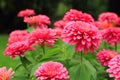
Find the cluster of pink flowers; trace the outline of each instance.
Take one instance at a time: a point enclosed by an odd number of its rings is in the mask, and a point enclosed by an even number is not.
[[[120,55],[118,55],[116,56],[109,61],[108,66],[109,68],[105,71],[109,73],[109,77],[115,77],[115,80],[120,80]]]
[[[51,62],[46,62],[44,63],[35,71],[34,75],[38,77],[37,78],[36,80],[67,80],[69,77],[67,69],[60,63],[59,62],[55,62],[49,61]]]
[[[2,67],[1,69],[0,67],[0,80],[11,80],[12,76],[13,78],[14,71],[12,71],[12,68],[11,68],[7,70],[6,67]]]
[[[32,44],[38,44],[42,45],[42,46],[47,44],[48,45],[53,45],[55,41],[56,37],[55,38],[55,33],[51,30],[53,29],[46,28],[42,28],[44,29],[37,29],[30,33],[29,39],[29,43]]]
[[[108,62],[114,57],[117,55],[118,55],[118,53],[114,51],[110,50],[106,50],[104,49],[100,51],[99,51],[96,56],[99,62],[104,66],[108,66]]]
[[[54,23],[54,27],[53,29],[48,27],[51,23],[50,19],[48,16],[40,14],[36,16],[34,10],[30,9],[27,9],[23,10],[18,13],[18,17],[23,17],[25,23],[30,24],[28,25],[34,28],[34,30],[28,33],[27,31],[21,30],[16,30],[10,33],[10,36],[9,36],[7,48],[5,50],[4,55],[9,56],[12,58],[16,57],[17,56],[24,57],[26,51],[33,50],[32,46],[36,45],[37,44],[41,46],[46,46],[44,45],[53,46],[55,42],[57,39],[58,38],[62,39],[63,41],[75,46],[75,52],[84,51],[85,54],[89,52],[89,51],[93,53],[95,49],[98,49],[102,39],[107,43],[113,45],[116,43],[120,43],[120,27],[119,29],[120,23],[120,17],[116,14],[112,12],[105,12],[100,14],[97,21],[94,21],[94,19],[91,15],[87,13],[82,13],[84,12],[75,9],[71,9],[67,12],[65,13],[64,17],[60,20],[59,20]],[[51,62],[46,62],[42,64],[39,67],[35,72],[34,75],[36,76],[36,80],[65,80],[69,79],[69,77],[67,69],[61,63],[57,62],[49,61]],[[115,77],[115,80],[120,80],[120,55],[116,52],[112,50],[108,50],[104,49],[100,51],[99,51],[96,56],[98,60],[101,64],[103,66],[108,66],[108,69],[106,70],[109,74],[110,77]],[[2,67],[4,68],[0,68],[0,80],[10,80],[10,79],[13,75],[12,69],[6,70],[6,67]],[[99,29],[103,29],[104,30],[99,30]]]
[[[102,33],[103,40],[107,43],[112,44],[110,45],[114,45],[116,43],[120,43],[120,28],[109,28],[105,29],[101,31]]]
[[[101,35],[97,28],[93,25],[91,24],[79,21],[72,21],[68,23],[67,23],[64,29],[63,28],[62,38],[64,39],[62,40],[71,44],[76,44],[76,49],[74,50],[79,51],[81,51],[83,49],[86,54],[90,48],[90,51],[93,52],[95,47],[97,49],[99,47],[101,40]]]
[[[25,54],[24,53],[29,50],[32,50],[31,46],[28,42],[29,33],[27,31],[23,30],[15,30],[11,32],[9,36],[8,41],[7,47],[4,52],[4,55],[9,56],[12,58],[16,57],[18,55],[22,57],[24,57]]]
[[[17,16],[20,17],[26,17],[30,16],[35,15],[35,11],[32,9],[26,9],[24,10],[20,10],[22,11],[18,12]]]

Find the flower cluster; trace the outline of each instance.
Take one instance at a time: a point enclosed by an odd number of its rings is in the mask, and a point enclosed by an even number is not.
[[[117,46],[120,42],[120,17],[116,14],[112,12],[106,12],[102,13],[98,16],[98,20],[95,21],[93,17],[88,13],[84,13],[81,11],[75,9],[71,9],[67,12],[65,14],[62,19],[58,20],[53,23],[54,28],[48,28],[51,23],[50,19],[48,16],[41,14],[35,15],[35,14],[34,10],[30,9],[26,9],[24,10],[23,10],[18,13],[18,17],[23,17],[23,22],[27,23],[27,29],[23,30],[15,30],[10,33],[8,40],[7,46],[4,52],[4,55],[9,56],[12,58],[19,56],[22,64],[23,66],[26,70],[27,75],[27,79],[44,80],[68,80],[69,78],[74,79],[74,78],[80,80],[81,78],[78,79],[76,75],[80,75],[83,79],[87,79],[83,76],[82,72],[87,73],[87,69],[91,70],[87,76],[89,79],[93,78],[93,74],[96,74],[96,67],[95,69],[93,65],[90,65],[94,62],[89,62],[93,60],[87,60],[88,56],[83,56],[82,54],[92,53],[94,52],[97,59],[101,64],[103,66],[108,66],[108,69],[105,71],[108,72],[110,77],[115,77],[115,80],[120,80],[120,56],[118,52],[117,51]],[[0,80],[10,80],[14,73],[11,68],[7,71],[5,66],[4,68],[0,68]],[[102,42],[106,44],[108,46],[104,48],[101,46]],[[39,65],[37,64],[42,64],[35,70],[34,74],[34,76],[32,71]],[[31,51],[31,53],[28,52],[29,57],[26,57],[27,51]],[[78,54],[76,54],[83,51],[85,53]],[[69,72],[73,71],[73,73],[68,73],[67,69]],[[110,47],[112,49],[107,49]],[[83,65],[83,61],[85,61],[84,63]],[[71,51],[66,51],[69,50]],[[38,53],[40,54],[35,54]],[[85,71],[80,71],[83,70]]]

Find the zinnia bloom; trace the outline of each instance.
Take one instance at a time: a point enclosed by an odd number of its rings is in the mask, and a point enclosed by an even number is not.
[[[34,15],[35,13],[33,9],[24,9],[26,10],[22,10],[16,15],[19,17],[26,17]]]
[[[115,80],[120,80],[120,55],[117,55],[109,61],[108,66],[109,68],[105,71],[109,73],[109,77],[115,77]]]
[[[14,72],[12,70],[12,68],[11,68],[7,70],[6,67],[2,67],[1,69],[0,67],[0,80],[10,80],[13,76]]]
[[[98,18],[98,20],[103,22],[104,21],[109,21],[116,22],[118,18],[118,15],[116,13],[110,12],[104,12],[100,14]]]
[[[12,44],[12,43],[20,41],[24,41],[28,39],[28,37],[29,33],[27,31],[21,30],[14,30],[16,31],[12,31],[9,36],[8,43],[8,45]]]
[[[101,13],[98,18],[98,22],[100,22],[99,28],[101,29],[105,29],[111,27],[116,27],[118,19],[118,17],[116,13],[110,12],[103,12],[105,13]]]
[[[114,57],[117,55],[118,55],[118,53],[114,51],[110,50],[106,50],[104,49],[102,50],[97,53],[97,57],[98,61],[103,65],[101,66],[108,66],[108,62]]]
[[[52,30],[53,29],[45,28],[43,29],[36,29],[35,31],[31,32],[29,38],[29,42],[30,44],[34,44],[47,45],[53,45],[55,41],[55,37],[56,39],[55,34]]]
[[[5,50],[4,55],[9,56],[12,58],[16,57],[18,55],[22,57],[26,56],[25,55],[24,53],[29,50],[33,50],[32,49],[28,43],[27,41],[19,41],[21,42],[16,42],[11,44],[8,46],[7,47]]]
[[[94,47],[96,50],[100,44],[101,40],[100,42],[101,38],[101,36],[100,32],[99,32],[97,27],[94,26],[94,25],[79,21],[72,21],[67,24],[66,25],[64,29],[63,30],[62,35],[63,41],[64,41],[71,44],[76,44],[75,50],[77,51],[81,51],[83,49],[85,53],[87,53],[89,48],[92,53],[94,51]]]
[[[82,13],[82,11],[79,11],[74,9],[70,9],[70,11],[66,12],[65,16],[64,16],[63,20],[68,21],[79,21],[88,22],[89,23],[94,22],[94,20],[92,16],[90,14],[86,13]]]
[[[58,62],[54,62],[50,61],[51,62],[46,62],[44,63],[35,71],[34,75],[38,77],[37,78],[36,80],[67,80],[69,77],[67,69],[64,67],[62,66],[64,65]]]
[[[103,29],[105,30],[101,31],[103,39],[104,39],[104,41],[112,45],[116,44],[114,43],[119,43],[120,41],[120,28],[106,28],[108,29]]]
[[[24,22],[28,23],[29,24],[33,27],[40,27],[41,28],[42,26],[43,28],[48,26],[46,25],[49,25],[51,23],[49,17],[48,16],[39,14],[40,15],[35,16],[27,17],[24,18]]]

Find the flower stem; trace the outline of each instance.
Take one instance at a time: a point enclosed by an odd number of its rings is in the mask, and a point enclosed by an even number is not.
[[[30,72],[27,66],[31,64],[31,62],[25,57],[20,57],[20,60],[23,66],[27,72],[28,76],[29,79],[30,73]]]
[[[115,51],[117,51],[117,43],[115,41]]]
[[[45,54],[45,46],[43,41],[42,45],[43,55]]]
[[[104,45],[107,50],[107,44],[104,40]]]
[[[80,53],[80,62],[82,65],[82,50]]]

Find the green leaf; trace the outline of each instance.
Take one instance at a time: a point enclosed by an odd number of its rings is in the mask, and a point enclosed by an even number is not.
[[[31,32],[35,30],[35,28],[33,28],[27,24],[28,29],[27,27],[26,31]]]
[[[18,64],[15,68],[15,71],[21,67],[22,67],[22,63]]]
[[[41,61],[45,59],[49,58],[54,55],[58,53],[59,51],[60,53],[60,49],[58,48],[54,48],[49,50],[45,53],[47,54],[43,54],[45,55],[39,60]]]
[[[70,80],[98,80],[96,79],[97,77],[97,73],[95,69],[89,62],[90,61],[88,61],[84,59],[83,58],[83,63],[82,64],[80,63],[69,68]]]
[[[30,77],[33,78],[35,70],[40,66],[42,62],[40,63],[39,63],[33,66],[31,70]]]

